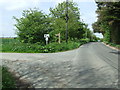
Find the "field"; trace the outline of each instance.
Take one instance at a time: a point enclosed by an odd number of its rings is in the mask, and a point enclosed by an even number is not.
[[[3,38],[2,40],[1,38],[0,46],[2,46],[0,49],[1,52],[11,52],[26,53],[50,53],[64,51],[73,49],[77,48],[84,43],[70,41],[66,44],[67,43],[63,42],[60,44],[56,42],[50,43],[48,45],[44,45],[44,46],[40,44],[42,43],[29,44],[31,43],[21,43],[18,39],[10,38]]]

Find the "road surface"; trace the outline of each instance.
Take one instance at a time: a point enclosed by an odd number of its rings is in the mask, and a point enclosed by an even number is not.
[[[118,51],[112,49],[106,46],[100,42],[92,42],[81,46],[80,47],[80,48],[73,50],[64,52],[54,53],[0,53],[1,56],[2,54],[2,58],[1,59],[3,64],[11,69],[11,71],[15,72],[16,74],[20,79],[21,80],[27,80],[25,81],[32,83],[30,84],[36,88],[117,88],[118,86],[118,62],[119,56]]]

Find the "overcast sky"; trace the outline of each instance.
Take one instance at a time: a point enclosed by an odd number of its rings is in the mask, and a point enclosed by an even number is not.
[[[22,11],[27,9],[36,7],[43,11],[44,13],[49,14],[49,8],[52,7],[54,8],[57,4],[62,2],[65,0],[0,0],[0,37],[11,37],[16,36],[15,32],[15,28],[14,24],[16,23],[14,19],[13,18],[14,15],[16,17],[19,18],[22,16]],[[94,0],[74,0],[72,1],[77,3],[79,8],[80,8],[80,12],[81,18],[87,25],[88,23],[88,27],[92,30],[92,25],[91,27],[92,23],[94,23],[97,19],[97,14],[95,12],[97,8],[96,4],[95,4]],[[95,34],[99,37],[102,37],[102,35],[100,34]]]

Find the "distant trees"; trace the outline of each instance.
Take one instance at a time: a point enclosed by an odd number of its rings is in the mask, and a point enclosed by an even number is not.
[[[98,7],[97,11],[96,11],[98,15],[98,18],[97,23],[96,21],[93,25],[94,32],[101,32],[104,36],[104,40],[108,42],[111,42],[116,44],[120,44],[120,30],[119,32],[120,24],[120,2],[96,2]]]
[[[18,22],[15,25],[17,29],[17,34],[19,38],[22,42],[29,43],[43,42],[42,43],[45,41],[44,36],[45,33],[49,33],[50,35],[50,39],[51,41],[55,41],[56,39],[55,33],[56,34],[60,33],[61,34],[61,38],[64,42],[65,38],[66,26],[66,2],[62,2],[64,3],[60,3],[54,8],[50,8],[50,13],[51,14],[47,15],[43,13],[37,9],[24,10],[22,14],[22,17],[18,19],[19,18],[14,17],[14,19]],[[80,15],[79,8],[78,8],[76,3],[70,2],[68,2],[68,35],[69,40],[80,39],[84,37],[86,38],[90,38],[91,34],[92,35],[89,29],[88,29],[86,24],[80,21]],[[87,35],[86,37],[86,33],[87,31]]]

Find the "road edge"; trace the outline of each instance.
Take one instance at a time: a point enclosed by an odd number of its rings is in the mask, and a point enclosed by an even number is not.
[[[120,49],[116,48],[117,47],[110,46],[110,45],[103,42],[102,42],[104,45],[110,48],[115,50],[120,51]]]

